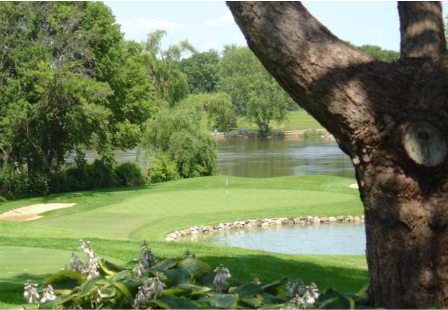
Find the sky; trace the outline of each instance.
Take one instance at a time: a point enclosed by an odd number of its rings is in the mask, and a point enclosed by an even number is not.
[[[165,47],[183,40],[188,39],[198,51],[205,51],[211,49],[221,50],[223,46],[227,44],[246,45],[246,42],[224,1],[104,1],[112,10],[126,39],[143,41],[148,33],[157,29],[164,29],[168,33],[163,42]],[[399,50],[400,41],[397,5],[396,1],[350,1],[346,2],[334,1],[304,1],[303,3],[310,12],[314,16],[337,36],[356,45],[370,44],[377,45],[385,49]],[[444,9],[448,8],[444,2]]]

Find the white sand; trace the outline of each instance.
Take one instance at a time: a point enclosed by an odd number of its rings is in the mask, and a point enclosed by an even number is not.
[[[353,183],[355,184],[350,184],[349,187],[354,189],[358,189],[359,188],[357,183]]]
[[[12,221],[14,222],[29,221],[38,219],[42,217],[40,214],[50,211],[63,208],[67,208],[72,207],[76,205],[76,203],[47,203],[43,204],[37,204],[24,207],[8,211],[0,214],[0,220]]]

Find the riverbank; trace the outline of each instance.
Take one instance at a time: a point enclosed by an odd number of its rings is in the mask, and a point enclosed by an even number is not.
[[[295,137],[296,138],[301,136],[308,131],[309,133],[316,132],[325,132],[325,129],[310,115],[304,110],[298,111],[289,111],[285,120],[281,123],[271,121],[270,128],[272,132],[271,136]],[[237,126],[226,135],[229,136],[239,136],[243,137],[258,136],[258,128],[256,124],[248,122],[246,118],[242,117],[238,117],[237,122]],[[213,128],[207,126],[207,120],[204,116],[201,121],[201,127],[205,130],[209,131],[213,133]],[[222,133],[219,133],[218,136],[226,136]]]
[[[0,205],[0,212],[38,203],[70,202],[77,204],[70,208],[56,210],[44,213],[44,217],[35,221],[18,223],[0,221],[0,309],[21,303],[22,299],[23,282],[28,279],[42,281],[46,274],[59,270],[69,259],[70,252],[75,251],[79,245],[79,238],[88,238],[98,254],[118,263],[126,263],[137,257],[139,240],[148,240],[157,258],[179,257],[187,248],[213,267],[222,263],[231,270],[233,279],[247,280],[256,276],[265,281],[275,280],[282,276],[302,277],[306,282],[315,281],[321,288],[333,286],[343,291],[359,289],[367,280],[365,257],[361,255],[345,256],[295,255],[279,254],[204,244],[170,243],[163,240],[167,233],[200,223],[204,225],[215,225],[222,221],[229,222],[244,218],[271,218],[281,215],[293,217],[305,214],[313,214],[317,216],[337,216],[344,213],[362,217],[363,212],[357,191],[349,188],[354,179],[329,176],[303,176],[266,179],[254,179],[220,176],[190,179],[132,188],[61,194],[48,197],[22,200]],[[229,179],[229,191],[226,197],[225,179]]]
[[[284,131],[273,131],[269,136],[260,137],[257,132],[253,130],[249,131],[245,129],[241,129],[237,132],[235,131],[228,133],[211,133],[218,139],[231,139],[235,138],[246,139],[324,139],[330,141],[335,141],[335,139],[326,129],[318,128],[315,129],[312,128],[308,129],[300,129]]]

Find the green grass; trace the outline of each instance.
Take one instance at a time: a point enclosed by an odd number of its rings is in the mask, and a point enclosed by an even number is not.
[[[285,275],[302,277],[306,281],[313,281],[322,287],[333,286],[341,290],[358,290],[367,280],[365,256],[348,256],[288,255],[219,246],[202,243],[168,243],[163,240],[165,233],[194,225],[216,224],[223,221],[280,216],[325,215],[362,215],[363,212],[357,191],[347,187],[355,180],[329,176],[308,176],[265,179],[252,179],[229,177],[229,200],[225,195],[225,175],[176,181],[130,189],[117,189],[63,194],[17,201],[0,205],[0,212],[40,202],[77,202],[75,207],[47,212],[43,218],[32,222],[15,223],[0,221],[0,309],[22,302],[23,281],[29,278],[40,282],[47,274],[58,271],[68,260],[70,252],[78,250],[79,238],[88,238],[98,254],[120,263],[126,263],[138,256],[138,245],[140,240],[145,239],[149,241],[157,257],[162,258],[180,256],[188,248],[212,266],[222,263],[231,269],[234,279],[248,280],[256,276],[268,282]]]
[[[296,130],[305,130],[322,129],[323,127],[310,115],[304,110],[298,111],[292,111],[287,113],[287,117],[285,121],[281,123],[274,121],[270,125],[273,132],[278,132]],[[238,133],[239,129],[246,129],[250,132],[257,132],[257,127],[255,123],[248,122],[244,117],[239,117],[237,120],[237,128],[232,131],[232,133]],[[207,118],[203,117],[201,121],[201,127],[207,130],[213,130],[207,127]]]

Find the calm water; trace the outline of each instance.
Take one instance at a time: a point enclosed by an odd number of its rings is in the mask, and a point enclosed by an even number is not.
[[[354,178],[354,169],[347,155],[343,154],[335,142],[321,139],[313,140],[285,139],[276,138],[266,139],[251,138],[247,139],[231,138],[229,139],[218,139],[218,153],[217,170],[225,175],[261,178],[296,175],[315,174],[327,174]],[[115,158],[119,163],[131,161],[144,167],[145,161],[141,151],[135,150],[129,150],[125,151],[119,149],[115,151]],[[99,157],[95,151],[85,150],[86,157],[90,162]]]
[[[273,252],[291,254],[345,254],[364,254],[366,247],[365,226],[361,224],[335,224],[307,225],[292,225],[263,228],[260,227],[237,230],[233,230],[214,232],[210,234],[200,234],[183,237],[180,241],[204,242],[219,245],[221,245]]]
[[[283,176],[313,174],[325,174],[349,177],[354,178],[354,169],[349,157],[342,152],[334,141],[321,139],[311,140],[287,139],[272,138],[270,139],[238,139],[234,138],[218,140],[218,155],[217,170],[225,175],[248,177],[265,178]]]

